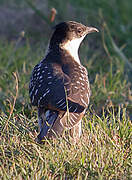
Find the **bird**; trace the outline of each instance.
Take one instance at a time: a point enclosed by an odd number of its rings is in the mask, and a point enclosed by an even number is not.
[[[62,136],[65,130],[68,131],[73,143],[77,143],[82,133],[82,119],[85,114],[86,110],[88,106],[91,93],[88,77],[88,73],[86,68],[82,65],[79,57],[78,52],[80,45],[87,34],[94,32],[99,32],[97,28],[93,27],[89,27],[77,22],[73,21],[66,21],[58,24],[54,27],[54,31],[49,42],[48,46],[47,51],[44,58],[34,67],[30,78],[29,89],[29,94],[32,105],[37,107],[38,113],[38,118],[39,134],[37,137],[37,142],[42,142],[46,138],[53,138]]]

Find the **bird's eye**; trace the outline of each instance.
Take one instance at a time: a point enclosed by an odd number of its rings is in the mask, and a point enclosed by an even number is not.
[[[82,31],[82,29],[80,28],[76,30],[78,31],[76,32],[81,33]]]

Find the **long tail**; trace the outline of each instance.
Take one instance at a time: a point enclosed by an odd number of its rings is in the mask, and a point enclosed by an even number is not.
[[[44,136],[45,138],[48,132],[52,127],[58,116],[58,112],[56,111],[51,110],[47,110],[45,114],[45,118],[47,119],[43,120],[43,125],[40,130],[40,133],[37,138],[38,138],[38,141],[40,141],[44,139]]]

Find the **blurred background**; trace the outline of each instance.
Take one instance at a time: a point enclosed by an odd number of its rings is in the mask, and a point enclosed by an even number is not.
[[[118,106],[126,108],[129,116],[132,118],[132,44],[132,4],[131,0],[113,0],[109,1],[105,0],[95,0],[91,1],[85,0],[71,0],[67,1],[52,0],[0,0],[0,74],[1,72],[0,81],[0,113],[10,114],[13,109],[12,113],[17,115],[20,111],[29,116],[35,111],[31,108],[28,92],[28,87],[30,76],[32,69],[44,56],[48,41],[52,34],[54,25],[62,21],[73,20],[77,21],[89,26],[93,26],[99,29],[100,33],[94,33],[87,36],[82,44],[79,52],[82,63],[88,70],[92,93],[90,105],[99,114],[101,113],[102,109],[110,107],[118,108]]]

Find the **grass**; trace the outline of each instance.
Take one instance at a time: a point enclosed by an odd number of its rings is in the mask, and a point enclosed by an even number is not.
[[[85,0],[81,1],[77,0],[77,2],[69,1],[77,7],[77,13],[84,13],[84,17],[89,12],[91,20],[100,26],[100,34],[88,36],[81,46],[80,55],[83,64],[88,70],[92,94],[89,107],[83,120],[83,132],[78,145],[71,145],[66,138],[59,138],[55,140],[46,140],[44,144],[38,144],[34,141],[38,133],[37,116],[36,108],[32,107],[29,99],[28,88],[29,80],[32,69],[43,57],[44,53],[43,49],[46,49],[47,36],[43,40],[43,44],[34,45],[30,43],[30,35],[27,33],[24,38],[21,34],[16,41],[4,42],[0,41],[0,128],[0,179],[63,179],[91,179],[95,180],[102,179],[132,179],[132,166],[131,162],[132,148],[132,83],[131,78],[132,66],[130,46],[125,45],[131,45],[129,15],[129,9],[126,11],[128,4],[129,0],[125,4],[123,9],[123,1],[117,6],[117,1],[112,1],[114,5],[113,11],[108,8],[111,3],[101,3],[100,10],[98,2],[87,4]],[[56,0],[49,2],[49,6],[53,5],[56,9]],[[100,18],[95,20],[94,16],[97,12]],[[126,24],[124,32],[121,28],[121,24]],[[62,3],[57,4],[58,9],[62,9]],[[117,9],[122,13],[120,19]],[[65,17],[67,17],[67,8],[65,8]],[[124,15],[125,11],[128,16],[127,20]],[[93,6],[97,7],[92,11]],[[106,6],[106,9],[101,6]],[[117,29],[119,33],[116,34]],[[113,18],[116,22],[112,21]]]
[[[126,114],[126,109],[123,109],[122,116],[120,118],[120,113],[121,109],[119,108],[116,116],[114,110],[108,113],[106,117],[104,114],[101,118],[92,112],[90,113],[88,112],[85,117],[83,123],[83,135],[78,145],[74,146],[73,145],[69,145],[65,139],[58,139],[54,141],[46,141],[44,145],[36,144],[34,138],[36,134],[36,115],[32,116],[32,118],[28,118],[24,115],[20,113],[11,119],[8,124],[8,128],[1,133],[1,161],[0,176],[4,179],[65,179],[63,178],[72,179],[127,179],[131,178],[131,136],[131,132],[132,128],[130,120]],[[8,116],[3,115],[1,119],[1,125],[3,128],[8,119]]]

